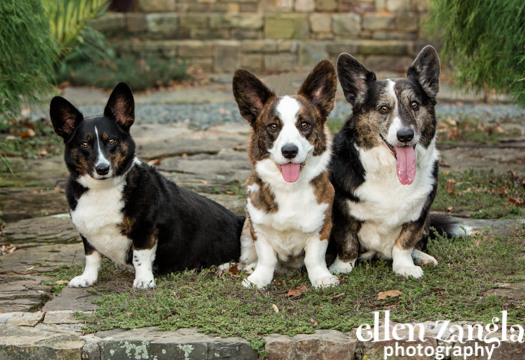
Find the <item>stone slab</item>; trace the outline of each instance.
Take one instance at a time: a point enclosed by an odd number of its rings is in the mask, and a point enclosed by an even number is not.
[[[20,220],[69,212],[64,189],[48,190],[29,188],[18,189],[10,189],[0,190],[0,210],[2,213],[2,218],[8,223]],[[65,185],[65,176],[61,179],[57,177],[55,181]]]
[[[102,359],[109,358],[116,360],[134,358],[155,358],[159,360],[167,359],[172,360],[193,360],[216,359],[249,360],[258,358],[257,352],[251,348],[250,344],[246,340],[235,337],[227,338],[213,337],[200,333],[195,329],[180,329],[174,332],[166,331],[157,331],[157,327],[152,327],[123,331],[98,333],[95,335],[102,338],[99,344]]]
[[[53,299],[47,302],[41,310],[45,312],[64,311],[79,311],[84,312],[96,310],[98,307],[91,302],[99,296],[88,293],[84,288],[73,288],[65,287],[60,294],[55,295]]]
[[[44,316],[44,313],[38,311],[33,313],[23,312],[19,312],[11,313],[12,316],[8,318],[4,326],[26,326],[33,327],[43,320]]]
[[[26,219],[7,225],[0,236],[1,239],[19,247],[42,245],[47,243],[54,244],[60,243],[65,244],[77,243],[81,241],[80,235],[74,226],[68,214],[65,214],[41,217],[41,218]],[[60,198],[65,198],[65,194],[59,194]]]
[[[10,327],[0,327],[0,359],[19,360],[80,360],[85,341],[77,335],[73,333],[68,334],[63,332],[57,332],[25,327],[14,326]]]
[[[81,242],[74,244],[62,244],[44,245],[22,249],[0,257],[0,266],[2,266],[1,272],[6,274],[15,273],[21,275],[31,275],[49,271],[53,271],[65,264],[75,264],[84,265],[84,250]]]

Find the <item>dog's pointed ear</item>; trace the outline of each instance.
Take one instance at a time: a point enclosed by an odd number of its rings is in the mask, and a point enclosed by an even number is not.
[[[421,85],[424,90],[430,97],[435,98],[439,90],[440,62],[439,56],[434,47],[428,45],[423,48],[407,71],[407,77],[416,81]]]
[[[320,61],[315,67],[304,82],[297,94],[303,96],[312,102],[320,111],[324,118],[328,117],[334,106],[335,100],[335,95],[337,88],[337,79],[334,67],[330,61],[325,59]]]
[[[272,98],[276,96],[273,92],[264,85],[257,77],[247,70],[243,69],[240,69],[235,72],[233,79],[233,94],[238,106],[241,116],[244,118],[253,126],[264,105]]]
[[[123,83],[119,83],[112,92],[104,110],[104,115],[118,123],[127,133],[133,124],[135,119],[134,108],[135,108],[133,95],[131,90],[127,84]]]
[[[343,90],[346,100],[353,106],[357,103],[361,102],[370,87],[371,84],[376,81],[376,77],[375,73],[369,70],[361,63],[351,55],[346,53],[344,53],[339,55],[337,62],[337,72],[338,78]]]
[[[78,125],[83,119],[83,115],[68,101],[62,97],[57,96],[52,99],[50,106],[50,116],[55,133],[63,138],[65,143],[69,139]]]

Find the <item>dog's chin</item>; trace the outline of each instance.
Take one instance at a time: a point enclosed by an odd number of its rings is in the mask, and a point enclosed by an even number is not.
[[[99,175],[95,173],[96,174],[90,174],[91,178],[93,178],[95,180],[104,181],[109,179],[113,176],[112,175],[110,172],[108,175]]]

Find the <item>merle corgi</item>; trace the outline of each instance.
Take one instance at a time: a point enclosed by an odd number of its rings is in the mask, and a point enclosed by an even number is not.
[[[70,173],[66,191],[71,218],[83,241],[87,263],[82,274],[69,281],[69,287],[85,287],[93,285],[97,279],[102,257],[106,256],[116,264],[136,271],[133,287],[143,289],[155,287],[154,275],[221,264],[238,260],[240,253],[240,237],[245,217],[238,217],[222,206],[202,196],[180,187],[165,178],[152,167],[140,161],[135,154],[135,144],[130,134],[130,128],[134,122],[134,100],[130,88],[121,82],[114,89],[107,103],[103,115],[85,118],[71,103],[61,97],[52,98],[50,109],[50,116],[56,133],[63,138],[65,143],[64,158]]]
[[[237,70],[233,79],[233,93],[241,114],[249,123],[252,129],[249,142],[248,153],[253,169],[247,183],[246,231],[241,238],[241,261],[246,269],[256,269],[242,284],[246,287],[263,288],[271,283],[275,269],[286,273],[305,265],[312,285],[317,288],[339,284],[338,278],[329,273],[325,260],[325,255],[331,230],[331,214],[334,192],[328,176],[328,166],[331,156],[331,138],[325,123],[334,105],[337,82],[335,70],[330,61],[322,60],[311,72],[296,95],[279,97],[265,86],[256,76],[244,69]]]
[[[429,237],[429,225],[451,235],[460,235],[464,233],[458,225],[446,218],[428,214],[437,191],[438,169],[438,152],[436,148],[436,98],[439,88],[440,62],[438,54],[432,46],[425,46],[407,71],[407,78],[377,81],[375,74],[349,54],[343,53],[338,57],[337,66],[338,77],[346,99],[352,106],[352,113],[334,139],[334,153],[330,166],[330,178],[335,190],[332,238],[337,247],[337,258],[330,268],[331,273],[346,273],[351,271],[358,257],[366,259],[376,255],[388,259],[393,259],[393,272],[404,276],[418,278],[424,274],[422,268],[413,263],[438,265],[435,258],[421,251],[421,241]]]

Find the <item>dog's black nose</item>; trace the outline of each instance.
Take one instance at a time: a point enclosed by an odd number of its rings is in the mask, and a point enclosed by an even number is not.
[[[298,153],[298,147],[295,145],[291,144],[287,144],[283,146],[281,150],[284,157],[288,159],[293,159]]]
[[[98,175],[99,175],[103,176],[108,174],[110,169],[110,166],[106,164],[103,164],[96,166],[95,169]]]
[[[397,133],[397,139],[401,142],[407,142],[411,141],[414,137],[414,132],[412,129],[408,128],[401,128],[403,129],[399,129]]]

